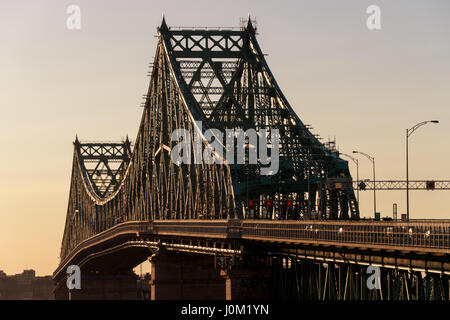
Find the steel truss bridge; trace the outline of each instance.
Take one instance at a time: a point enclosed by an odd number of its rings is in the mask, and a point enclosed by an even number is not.
[[[90,276],[123,274],[152,256],[152,298],[177,297],[204,298],[199,290],[173,296],[161,289],[164,265],[174,269],[177,262],[194,265],[190,256],[200,256],[229,281],[226,298],[246,297],[241,288],[251,288],[251,280],[234,287],[238,270],[250,275],[259,269],[270,290],[258,287],[262,297],[312,299],[449,299],[450,249],[450,221],[368,222],[359,220],[359,210],[347,161],[340,158],[338,151],[320,142],[320,138],[313,134],[292,109],[271,72],[256,39],[256,32],[249,17],[247,25],[239,29],[170,29],[164,19],[158,30],[158,41],[141,122],[133,150],[129,139],[119,143],[85,143],[75,139],[70,193],[59,264],[53,275],[59,293],[65,290],[66,268],[74,263]],[[219,136],[228,129],[243,130],[255,129],[258,138],[267,138],[270,160],[275,161],[275,139],[279,138],[279,170],[270,175],[261,174],[268,165],[260,162],[250,164],[251,149],[262,144],[247,137],[225,145]],[[368,265],[380,266],[381,270],[381,289],[369,290],[366,286]],[[244,160],[225,158],[225,151],[233,148],[240,140],[245,146]],[[194,146],[200,140],[200,153],[194,148],[182,149],[181,157],[193,161],[173,162],[171,155],[176,146]],[[184,135],[171,135],[177,129],[183,129]],[[204,160],[208,157],[218,160],[213,163]],[[278,129],[278,136],[270,130]],[[178,258],[171,260],[170,254]]]

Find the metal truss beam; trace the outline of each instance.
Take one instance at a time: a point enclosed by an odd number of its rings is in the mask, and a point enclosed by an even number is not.
[[[358,189],[362,191],[367,190],[373,190],[375,185],[376,190],[406,190],[406,181],[400,180],[383,180],[374,182],[369,180],[359,181],[361,182],[353,181],[353,188]],[[450,180],[409,180],[409,190],[450,190]]]
[[[377,287],[369,288],[367,282],[372,273],[367,273],[367,267],[355,264],[328,262],[324,263],[306,259],[275,256],[271,258],[273,274],[272,280],[273,284],[272,299],[324,300],[449,300],[449,293],[450,277],[444,274],[421,272],[415,272],[407,270],[380,268],[380,275]]]
[[[131,156],[131,144],[127,137],[126,141],[119,143],[80,143],[77,138],[74,144],[81,171],[87,178],[87,183],[93,190],[98,197],[107,197],[117,190],[123,177]]]

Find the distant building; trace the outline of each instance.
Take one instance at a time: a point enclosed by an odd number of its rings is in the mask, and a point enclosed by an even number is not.
[[[52,300],[54,297],[53,292],[54,288],[54,284],[51,276],[36,277],[34,270],[24,270],[23,273],[9,276],[0,269],[0,300]]]

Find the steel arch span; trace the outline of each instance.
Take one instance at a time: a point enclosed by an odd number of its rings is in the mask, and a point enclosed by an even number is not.
[[[250,19],[245,27],[238,29],[186,29],[168,28],[164,18],[158,30],[158,42],[140,127],[132,150],[128,139],[120,143],[82,143],[76,139],[75,143],[69,201],[60,257],[64,259],[83,241],[126,221],[245,219],[290,220],[319,219],[332,220],[359,219],[359,208],[355,197],[347,161],[340,158],[337,151],[322,143],[299,118],[287,101],[270,70],[256,39],[256,32]],[[240,163],[233,155],[232,161],[224,156],[231,146],[220,141],[217,132],[225,132],[229,129],[247,131],[253,129],[259,138],[264,135],[268,142],[271,161],[275,161],[275,137],[270,130],[278,130],[278,169],[268,175],[261,174],[266,165],[259,163],[249,163],[251,149],[260,146],[249,139],[244,139],[244,162]],[[170,155],[179,142],[192,146],[200,140],[201,150],[210,148],[215,142],[215,150],[212,155],[217,162],[199,161],[195,148],[190,149],[184,154],[191,162],[175,163]],[[188,134],[176,139],[172,134],[177,128]],[[213,136],[206,134],[207,129],[216,129]]]

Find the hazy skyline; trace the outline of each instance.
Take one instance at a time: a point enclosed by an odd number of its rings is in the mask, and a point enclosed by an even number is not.
[[[51,274],[57,266],[66,215],[75,134],[83,141],[116,141],[128,135],[134,142],[142,112],[139,106],[148,86],[148,64],[152,61],[157,43],[156,30],[164,12],[168,26],[210,26],[239,27],[239,18],[256,17],[258,24],[258,40],[274,75],[286,97],[303,122],[312,125],[314,132],[326,140],[335,137],[340,151],[350,154],[352,150],[364,151],[376,158],[377,179],[405,180],[405,130],[420,121],[437,119],[442,123],[421,128],[410,140],[410,179],[450,180],[450,151],[447,147],[450,136],[450,2],[446,1],[256,1],[170,1],[160,2],[138,1],[50,1],[2,1],[0,5],[0,139],[3,151],[0,163],[0,269],[9,274],[19,273],[26,268],[34,268],[38,275]],[[448,191],[410,191],[411,218],[449,218],[450,195]],[[392,215],[392,204],[397,202],[399,215],[405,212],[405,191],[379,191],[377,195],[377,207],[383,216]],[[371,31],[366,28],[366,9],[371,3],[381,7],[381,30]],[[66,26],[66,9],[72,3],[81,8],[81,30],[68,30]],[[361,216],[373,216],[373,195],[371,191],[360,192]],[[372,166],[367,159],[360,157],[360,179],[372,178]],[[356,179],[356,167],[349,161],[352,176]]]

